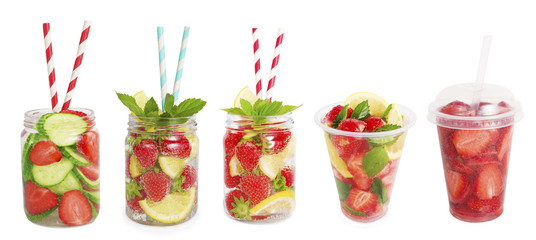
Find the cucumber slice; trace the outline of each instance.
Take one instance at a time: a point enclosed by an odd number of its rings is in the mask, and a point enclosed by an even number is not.
[[[81,154],[73,147],[61,147],[60,150],[63,156],[67,158],[71,161],[72,161],[74,165],[79,166],[87,166],[93,164],[90,162]]]
[[[53,212],[59,207],[57,206],[53,208],[37,215],[32,215],[28,213],[26,213],[27,218],[31,221],[34,222],[39,220],[49,215]]]
[[[92,209],[92,218],[96,218],[98,216],[98,212],[92,201],[89,201],[90,204]]]
[[[32,178],[32,169],[33,165],[29,159],[29,154],[34,145],[38,142],[47,139],[44,135],[37,133],[29,133],[28,135],[22,151],[22,173],[24,182],[25,182]]]
[[[87,131],[87,122],[81,117],[73,114],[67,113],[50,113],[42,116],[36,125],[37,130],[41,133],[48,135],[50,139],[58,146],[69,146],[74,144],[78,141],[79,135],[80,135]]]
[[[74,166],[72,162],[66,158],[62,158],[59,162],[53,163],[45,166],[41,166],[33,165],[32,170],[32,175],[33,179],[38,186],[48,187],[56,185],[62,182],[67,176],[73,167]]]
[[[49,188],[50,190],[58,195],[62,195],[66,192],[72,190],[81,190],[82,188],[81,184],[71,171],[64,180],[60,183]]]
[[[79,169],[75,167],[73,171],[78,178],[78,179],[82,181],[83,184],[92,189],[96,189],[99,188],[100,182],[100,178],[95,181],[92,180],[86,177]]]
[[[98,204],[100,204],[100,191],[94,191],[96,192],[89,191],[85,191],[85,190],[81,192],[89,199],[89,200]]]

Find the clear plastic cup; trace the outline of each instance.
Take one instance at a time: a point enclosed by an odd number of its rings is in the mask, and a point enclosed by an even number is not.
[[[448,87],[439,93],[436,99],[429,107],[428,119],[437,126],[451,214],[458,219],[469,222],[480,222],[492,220],[502,215],[505,195],[506,181],[514,124],[522,118],[521,105],[509,90],[498,85],[484,84],[482,89],[478,92],[476,84],[461,84]],[[480,102],[472,104],[475,94],[480,94]]]
[[[415,115],[410,109],[399,105],[404,121],[403,127],[395,130],[380,132],[349,132],[332,128],[321,123],[324,117],[334,106],[342,104],[338,103],[321,108],[315,115],[315,123],[323,129],[338,192],[342,212],[347,217],[358,222],[371,222],[379,219],[386,214],[403,148],[408,129],[415,124],[416,119]]]

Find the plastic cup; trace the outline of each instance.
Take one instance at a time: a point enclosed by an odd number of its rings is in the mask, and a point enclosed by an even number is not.
[[[322,108],[315,114],[315,123],[323,129],[338,192],[341,209],[344,215],[352,220],[359,222],[371,222],[379,219],[385,215],[387,211],[406,135],[409,128],[415,124],[416,119],[415,115],[410,109],[399,105],[401,112],[404,117],[404,125],[399,129],[381,132],[349,132],[331,128],[322,123],[323,118],[333,107],[343,103],[335,103]]]
[[[510,91],[498,85],[484,84],[481,90],[477,91],[477,84],[461,84],[448,87],[438,94],[437,98],[429,107],[428,119],[437,125],[451,215],[463,221],[472,222],[480,222],[492,220],[502,215],[505,195],[507,172],[513,132],[513,125],[522,118],[521,104],[517,102]],[[471,106],[475,92],[480,95],[480,103]]]

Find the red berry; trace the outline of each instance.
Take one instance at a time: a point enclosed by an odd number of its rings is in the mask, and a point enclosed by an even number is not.
[[[32,215],[37,215],[52,209],[58,205],[58,196],[53,192],[47,188],[41,187],[37,185],[30,180],[26,182],[24,190],[24,195],[25,207],[28,213]]]
[[[92,165],[84,166],[79,166],[77,167],[82,173],[85,176],[89,179],[93,181],[95,181],[99,179],[99,165],[95,164],[90,164]]]
[[[195,168],[189,165],[185,166],[181,175],[181,179],[182,177],[183,179],[181,187],[183,190],[187,190],[194,186],[197,179],[197,172]]]
[[[367,174],[366,174],[362,165],[358,164],[358,161],[351,161],[348,167],[348,169],[352,175],[353,177],[353,181],[356,187],[361,190],[369,190],[372,184],[373,178],[369,178]],[[362,163],[362,154],[360,160]]]
[[[67,225],[74,226],[82,225],[87,223],[91,220],[92,216],[92,209],[90,204],[88,200],[81,191],[77,190],[72,190],[67,192],[62,196],[58,212],[60,218],[63,223]]]
[[[509,126],[507,127],[501,128],[501,132],[496,147],[498,155],[498,160],[506,164],[508,159],[507,158],[508,154],[510,151],[513,134],[513,126]]]
[[[262,175],[257,175],[253,173],[250,173],[243,176],[242,177],[238,186],[238,188],[246,194],[251,201],[254,206],[271,195],[271,183],[270,179],[266,176]]]
[[[343,108],[343,106],[339,105],[338,105],[329,110],[331,111],[327,113],[322,121],[324,124],[328,124],[330,127],[333,122],[335,118]],[[347,111],[347,117],[350,117],[353,112],[353,110],[352,108],[348,108]]]
[[[367,126],[365,122],[353,118],[349,118],[347,119],[346,119],[339,124],[338,129],[340,130],[352,132],[363,132],[366,128]]]
[[[226,195],[225,199],[225,203],[228,213],[233,217],[235,217],[241,219],[247,218],[249,215],[249,209],[254,206],[249,199],[247,195],[243,192],[239,190],[233,190]],[[248,203],[249,200],[249,205]]]
[[[180,134],[178,135],[173,135],[169,136],[166,138],[159,141],[160,151],[161,151],[163,155],[169,156],[177,158],[184,159],[189,157],[192,149],[189,141],[184,135]]]
[[[141,195],[134,195],[133,198],[129,199],[128,195],[126,199],[127,200],[127,204],[128,208],[139,213],[143,213],[144,211],[141,207],[139,203],[139,201],[144,200],[147,196],[145,192],[146,191],[140,190],[137,192]]]
[[[61,153],[57,146],[50,140],[43,140],[45,141],[40,141],[35,144],[31,150],[29,154],[29,158],[32,163],[36,165],[41,166],[48,165],[60,161],[62,157]]]
[[[370,132],[375,130],[383,126],[385,123],[382,118],[376,117],[370,117],[364,120],[364,121],[366,124],[366,131]]]
[[[457,151],[462,157],[466,158],[470,158],[475,156],[483,152],[490,144],[497,140],[498,136],[498,131],[495,129],[489,129],[485,130],[459,130],[455,131],[452,137],[452,140]]]
[[[450,202],[458,203],[463,202],[468,195],[470,190],[469,185],[469,181],[468,177],[464,174],[450,170],[446,170],[445,175],[449,197]]]
[[[143,174],[140,179],[140,184],[143,188],[146,193],[148,198],[154,202],[158,202],[162,200],[166,195],[169,189],[171,181],[169,177],[165,173],[161,172],[157,173],[153,171],[150,171]]]
[[[360,138],[341,135],[333,135],[331,140],[336,150],[339,155],[343,160],[348,161],[364,150],[368,149],[368,141],[364,138]]]
[[[476,177],[475,184],[475,193],[479,198],[484,200],[491,199],[496,196],[497,196],[502,192],[503,188],[503,182],[502,175],[501,171],[497,165],[493,164],[486,164],[481,167],[478,172]]]
[[[90,131],[81,135],[81,136],[77,143],[77,148],[80,153],[87,158],[90,162],[94,163],[98,163],[99,159],[99,136],[96,132],[92,131]]]
[[[224,137],[224,148],[226,155],[234,155],[235,153],[235,149],[242,138],[245,134],[244,132],[240,131],[238,131],[228,130],[225,136]]]
[[[480,154],[474,157],[465,160],[467,166],[472,167],[478,166],[489,163],[499,163],[497,155],[497,151],[493,148],[487,148]]]
[[[257,166],[259,161],[262,154],[260,147],[256,145],[255,141],[246,141],[248,142],[243,142],[239,144],[236,150],[236,156],[241,165],[244,170],[249,172],[254,170]]]
[[[295,175],[294,167],[290,166],[285,166],[281,171],[281,176],[285,178],[285,185],[288,187],[292,187],[294,182],[294,173]]]
[[[467,205],[472,209],[481,212],[487,213],[491,213],[499,209],[502,205],[501,201],[499,196],[496,196],[490,199],[484,200],[477,197],[473,197],[471,198],[467,201]]]
[[[455,101],[448,104],[441,109],[440,112],[451,115],[460,116],[474,116],[477,114],[476,113],[473,109],[472,111],[470,105],[464,103],[460,101]]]
[[[367,214],[370,213],[375,212],[378,203],[377,201],[377,197],[374,193],[357,189],[355,188],[351,188],[347,200],[346,198],[346,203],[347,203],[349,207],[356,211],[362,212]]]
[[[146,169],[152,167],[155,163],[157,159],[158,155],[158,149],[157,144],[154,140],[148,139],[143,139],[137,144],[133,146],[133,152],[136,156],[137,159],[142,167]]]
[[[229,163],[233,156],[231,155],[227,155],[226,157],[225,155],[224,170],[224,181],[227,188],[233,188],[237,186],[240,182],[241,176],[239,175],[235,176],[231,176],[230,171]]]
[[[269,147],[268,154],[277,154],[283,151],[286,147],[291,137],[291,133],[289,130],[285,129],[270,129],[265,133],[263,135],[264,140],[265,138],[265,142],[269,143]]]

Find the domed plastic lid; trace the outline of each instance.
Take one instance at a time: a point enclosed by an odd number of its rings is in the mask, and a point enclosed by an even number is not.
[[[497,128],[512,125],[521,119],[523,116],[521,109],[521,104],[517,101],[509,90],[499,85],[487,84],[483,84],[482,90],[478,91],[475,83],[454,85],[446,88],[438,94],[435,101],[429,105],[428,119],[439,126],[460,129],[476,129]],[[480,93],[480,99],[479,103],[472,106],[473,98]]]

